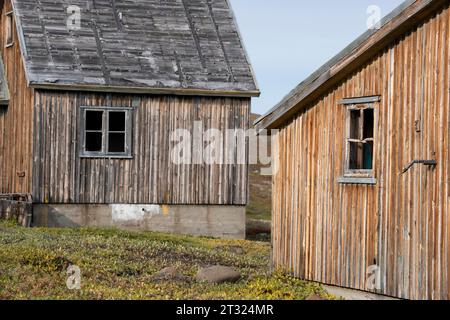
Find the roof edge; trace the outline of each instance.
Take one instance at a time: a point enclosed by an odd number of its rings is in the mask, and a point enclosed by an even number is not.
[[[254,121],[255,127],[260,130],[265,129],[273,129],[285,122],[286,118],[290,118],[294,114],[301,110],[301,108],[320,96],[321,92],[328,90],[335,84],[344,79],[351,72],[359,66],[369,60],[381,50],[390,44],[395,38],[404,33],[406,29],[418,24],[431,14],[435,10],[443,6],[448,2],[445,0],[407,0],[382,19],[380,29],[368,30],[312,74],[302,82],[287,95],[273,108],[264,115]]]
[[[26,47],[23,30],[22,29],[21,17],[20,16],[17,12],[16,7],[15,0],[11,0],[11,4],[15,22],[16,26],[16,30],[18,37],[18,41],[19,49],[21,53],[21,58],[25,75],[25,77],[28,87],[30,84],[30,79],[28,73],[28,71],[26,65],[26,61],[28,54]]]
[[[230,10],[230,13],[233,19],[233,20],[239,40],[241,44],[246,59],[249,66],[252,77],[256,90],[256,91],[260,92],[260,88],[259,85],[253,65],[251,62],[250,55],[249,57],[248,51],[243,38],[242,33],[240,28],[232,5],[230,1],[229,0],[225,0]],[[259,97],[260,93],[258,96]]]
[[[167,88],[135,87],[113,86],[86,85],[78,84],[63,84],[41,83],[31,83],[30,87],[34,89],[46,90],[69,91],[86,91],[91,92],[114,93],[142,94],[163,95],[192,96],[228,97],[244,98],[259,97],[260,95],[260,90],[250,91],[234,91],[212,90],[207,90],[179,88]]]

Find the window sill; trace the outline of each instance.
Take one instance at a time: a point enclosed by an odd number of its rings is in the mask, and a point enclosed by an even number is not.
[[[133,156],[129,156],[125,155],[121,156],[122,155],[81,155],[78,157],[85,159],[126,159],[133,159]]]
[[[376,178],[368,177],[340,177],[336,180],[340,184],[354,184],[371,185],[375,185],[377,184],[377,180]]]

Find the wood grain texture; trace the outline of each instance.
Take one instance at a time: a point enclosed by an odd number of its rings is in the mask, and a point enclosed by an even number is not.
[[[5,31],[7,26],[6,24],[5,13],[9,12],[13,9],[8,1],[4,5],[1,9],[0,24],[0,44],[2,57],[4,64],[6,77],[9,89],[9,105],[0,106],[0,193],[31,193],[32,173],[32,169],[33,101],[34,97],[31,89],[27,87],[27,82],[16,32],[14,27],[14,42],[12,46],[6,47]]]
[[[275,265],[291,270],[299,278],[369,291],[367,269],[371,265],[379,265],[381,274],[381,289],[372,291],[397,297],[413,299],[450,299],[449,283],[450,279],[450,198],[449,141],[450,135],[449,78],[450,11],[447,4],[445,8],[399,38],[343,81],[327,92],[283,126],[277,136],[278,153],[275,162],[279,169],[273,178],[273,258]],[[375,104],[375,171],[376,185],[354,185],[340,184],[338,178],[344,173],[346,108],[340,104],[341,99],[379,95],[382,99]],[[417,165],[402,175],[403,168],[414,159],[434,159],[438,163],[436,167]]]
[[[202,124],[200,130],[219,129],[224,135],[227,129],[248,129],[250,108],[250,99],[225,98],[150,96],[141,96],[113,94],[36,91],[35,113],[33,201],[37,203],[87,203],[106,204],[110,203],[145,204],[160,204],[245,205],[247,201],[247,164],[197,164],[175,165],[171,159],[171,151],[176,142],[170,142],[170,133],[177,129],[184,129],[193,134],[195,121]],[[133,112],[132,159],[109,159],[79,158],[79,150],[80,106],[132,107],[138,100],[139,103]],[[237,151],[244,152],[244,160],[248,158],[245,141],[240,147],[233,149],[235,160]],[[192,146],[192,155],[201,157],[202,142],[199,147]],[[227,152],[223,146],[220,152]]]

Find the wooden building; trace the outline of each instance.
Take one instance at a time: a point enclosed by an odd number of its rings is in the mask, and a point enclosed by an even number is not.
[[[219,164],[192,163],[175,164],[169,156],[172,147],[171,132],[177,129],[193,130],[197,122],[204,131],[212,128],[221,130],[248,129],[251,97],[260,95],[228,0],[138,0],[134,1],[54,0],[1,0],[0,37],[1,52],[0,75],[0,194],[30,194],[33,202],[33,224],[48,226],[110,226],[205,235],[242,238],[245,233],[245,206],[247,202],[247,165],[243,163]],[[231,152],[248,155],[245,142]],[[223,153],[231,151],[223,146]]]
[[[255,123],[259,129],[277,129],[273,183],[273,258],[275,265],[289,269],[300,278],[338,286],[358,289],[407,299],[450,299],[450,167],[449,141],[450,22],[449,0],[408,0],[383,20],[379,29],[370,30],[298,86],[273,109]]]

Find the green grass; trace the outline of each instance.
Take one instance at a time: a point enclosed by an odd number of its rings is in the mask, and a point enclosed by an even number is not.
[[[243,241],[220,240],[151,233],[136,233],[105,229],[27,229],[15,226],[10,223],[0,222],[0,299],[190,299],[304,299],[312,294],[328,297],[319,285],[298,280],[279,272],[269,273],[269,255],[270,245],[266,243]],[[242,273],[243,279],[235,284],[214,285],[196,282],[194,277],[199,267],[219,264],[233,267]],[[168,266],[176,266],[189,279],[176,282],[155,282],[152,278],[154,273]],[[69,290],[66,285],[67,275],[67,267],[72,264],[79,266],[81,270],[81,290]],[[243,253],[232,249],[237,247],[243,248]]]
[[[270,210],[267,210],[267,207],[257,202],[250,202],[247,206],[246,208],[247,218],[256,220],[271,221],[271,214]]]
[[[247,208],[247,216],[249,219],[271,221],[271,197],[272,181],[271,176],[265,176],[261,175],[261,170],[267,166],[259,164],[253,164],[249,166],[249,202]],[[251,123],[252,123],[261,116],[256,114],[251,114]],[[269,145],[270,143],[270,138],[269,140]],[[269,148],[270,151],[270,144]]]
[[[260,220],[271,221],[271,176],[262,176],[260,172],[262,167],[258,165],[251,165],[249,171],[250,171],[249,176],[250,193],[249,202],[246,209],[248,218],[256,220]]]

